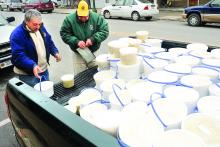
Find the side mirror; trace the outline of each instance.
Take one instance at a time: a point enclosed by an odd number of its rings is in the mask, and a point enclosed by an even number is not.
[[[7,17],[6,19],[9,23],[15,21],[15,17]]]

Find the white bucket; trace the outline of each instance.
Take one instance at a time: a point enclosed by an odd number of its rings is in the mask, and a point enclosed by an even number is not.
[[[205,96],[207,97],[203,97],[198,101],[197,106],[199,112],[204,113],[210,116],[214,117],[219,120],[220,120],[220,96]]]
[[[213,95],[220,96],[220,83],[214,83],[210,85],[208,89],[209,91],[209,95]]]
[[[65,105],[64,108],[65,108],[70,111],[70,112],[75,113],[77,112],[77,108],[71,105]]]
[[[99,70],[105,70],[110,68],[110,64],[108,60],[108,59],[110,55],[108,54],[100,54],[102,55],[98,55],[95,60],[97,65],[98,65]]]
[[[120,48],[128,47],[129,45],[129,43],[122,41],[116,40],[115,40],[108,42],[108,44],[107,45],[109,49],[109,53],[115,58],[119,58],[120,56],[120,51],[119,53]]]
[[[116,136],[117,129],[119,125],[121,118],[121,112],[117,110],[110,109],[106,111],[104,111],[98,116],[94,122],[95,126],[110,134],[114,136]]]
[[[126,81],[128,81],[132,79],[139,79],[140,77],[140,61],[139,61],[135,64],[129,65],[125,65],[120,62],[117,63],[118,71],[118,78],[122,79]]]
[[[85,88],[87,89],[83,89],[79,95],[75,97],[70,98],[68,102],[69,105],[76,107],[78,107],[82,105],[86,105],[94,101],[102,99],[102,96],[99,90],[95,88]]]
[[[173,74],[179,76],[177,77],[182,77],[180,76],[191,74],[191,67],[189,65],[178,63],[170,63],[172,64],[167,64],[169,65],[164,66],[164,70],[169,72]]]
[[[194,66],[192,69],[192,74],[206,76],[214,80],[215,78],[217,80],[219,75],[219,71],[216,69],[211,67],[205,66]]]
[[[132,147],[152,147],[152,144],[155,140],[156,142],[157,137],[161,135],[164,131],[163,126],[153,120],[154,119],[149,119],[149,117],[145,114],[141,113],[141,114],[132,115],[134,114],[128,115],[123,115],[122,117],[123,119],[119,126],[118,131],[118,138],[122,143]]]
[[[127,47],[125,48],[121,48],[120,51],[120,55],[121,63],[126,65],[130,65],[138,63],[137,62],[137,52],[138,52],[137,48],[133,47]]]
[[[142,101],[135,101],[131,103],[123,107],[123,108],[121,112],[122,114],[126,116],[129,115],[133,114],[134,115],[140,114],[144,114],[148,112],[148,107],[146,103]]]
[[[203,140],[206,145],[206,147],[219,147],[220,145],[220,122],[213,118],[204,114],[198,113],[193,113],[195,114],[188,115],[182,122],[181,128],[184,130],[188,131],[198,136]],[[193,146],[196,147],[198,146]]]
[[[93,103],[86,105],[82,107],[80,107],[80,112],[79,110],[80,114],[81,118],[82,118],[90,123],[94,125],[96,125],[96,120],[99,119],[103,112],[104,113],[106,110],[107,112],[107,106],[98,102],[94,102],[96,103]]]
[[[153,47],[157,47],[161,48],[162,44],[162,40],[160,39],[147,39],[146,41],[145,39],[145,44],[146,44]]]
[[[148,53],[153,54],[161,52],[165,52],[167,50],[165,48],[157,47],[152,47],[144,43],[142,44],[140,44],[140,48],[143,53]]]
[[[95,74],[94,73],[93,79],[94,79],[96,84],[96,88],[100,88],[100,84],[104,81],[110,79],[114,79],[115,77],[115,72],[110,70],[104,70],[100,71]]]
[[[208,46],[206,44],[202,43],[190,43],[192,44],[188,44],[186,47],[189,51],[194,50],[205,51],[205,53],[208,49]]]
[[[178,76],[177,76],[166,71],[164,71],[160,70],[162,71],[157,71],[153,72],[148,75],[147,80],[153,83],[157,83],[162,85],[169,84],[175,84],[178,80]]]
[[[189,54],[190,55],[197,58],[202,59],[212,58],[211,57],[211,56],[210,52],[203,51],[199,50],[192,50],[194,51],[190,51]]]
[[[216,49],[211,50],[211,54],[212,58],[216,59],[220,59],[220,48],[216,48]]]
[[[196,107],[197,102],[199,99],[199,95],[198,91],[194,90],[196,89],[180,86],[171,86],[173,87],[169,87],[165,88],[163,93],[166,98],[168,98],[182,102],[187,105],[188,110],[188,114],[194,112],[194,111]]]
[[[148,39],[149,35],[149,32],[147,31],[136,31],[136,37],[142,41],[144,42],[144,40]]]
[[[34,87],[34,89],[38,91],[41,91],[41,93],[48,97],[49,97],[53,96],[54,92],[54,86],[53,88],[54,84],[52,81],[41,81],[43,82],[37,83]]]
[[[149,111],[148,113],[151,117],[159,122],[163,125],[166,130],[175,129],[181,128],[180,127],[181,123],[183,119],[187,116],[187,107],[184,103],[168,98],[164,98],[160,99],[157,99],[150,103],[151,107],[149,107]]]
[[[125,87],[125,81],[121,79],[111,79],[103,81],[100,85],[100,88],[102,92],[102,95],[104,99],[108,99],[109,95],[113,92],[112,85],[114,84],[118,85],[121,89],[124,89]]]
[[[169,64],[168,61],[160,59],[151,59],[143,58],[144,73],[146,75],[147,75],[153,72],[153,71],[157,71],[163,69],[163,67]]]
[[[158,136],[158,138],[152,146],[155,147],[206,147],[206,146],[204,142],[200,137],[190,132],[185,130],[175,129],[174,130],[170,130],[165,132],[160,136]]]
[[[186,55],[182,55],[184,56],[179,56],[174,59],[175,62],[178,63],[185,64],[191,66],[191,67],[199,64],[200,63],[200,59],[192,56]]]
[[[138,39],[128,38],[124,37],[126,38],[119,38],[119,41],[123,41],[124,42],[129,43],[129,47],[134,47],[138,48],[139,46],[142,42],[142,40]]]
[[[203,59],[201,62],[203,65],[208,66],[215,68],[220,69],[220,58],[218,59]]]
[[[70,88],[74,86],[74,74],[65,74],[67,75],[63,75],[61,78],[62,84],[63,82],[63,87],[66,88]]]
[[[186,54],[188,51],[186,48],[174,47],[176,48],[169,48],[168,51],[169,52],[174,54],[178,56]]]
[[[212,82],[209,77],[198,75],[188,75],[181,77],[180,82],[180,83],[186,86],[188,86],[193,88],[199,92],[200,97],[207,96],[208,94],[208,88],[212,83]]]
[[[170,52],[159,52],[161,53],[157,53],[153,56],[156,58],[166,60],[170,62],[174,61],[174,59],[178,56]]]
[[[108,101],[109,99],[111,109],[115,109],[120,110],[125,106],[131,103],[132,101],[132,96],[128,90],[115,89],[115,91],[109,96]]]
[[[148,103],[150,102],[150,96],[154,93],[159,92],[157,93],[161,93],[163,88],[161,85],[152,83],[150,82],[141,82],[136,84],[135,84],[129,87],[128,89],[130,92],[133,98],[133,101],[142,101]]]
[[[110,70],[114,71],[116,77],[117,73],[117,64],[120,60],[120,58],[113,58],[111,55],[111,58],[110,56],[108,60],[110,64]]]

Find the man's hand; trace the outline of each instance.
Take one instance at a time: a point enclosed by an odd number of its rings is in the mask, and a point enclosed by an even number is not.
[[[56,62],[62,61],[61,60],[61,55],[58,53],[57,53],[53,56],[56,58]]]
[[[83,41],[79,41],[78,44],[79,47],[83,49],[84,48],[86,47],[86,43]]]
[[[40,79],[40,77],[39,73],[42,73],[43,72],[41,68],[37,65],[33,68],[33,70],[34,76]]]
[[[86,47],[92,46],[93,44],[91,40],[92,39],[87,39],[86,43]]]

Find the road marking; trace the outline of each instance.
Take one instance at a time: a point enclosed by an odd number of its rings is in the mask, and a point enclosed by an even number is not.
[[[11,122],[9,118],[6,119],[0,122],[0,128],[7,124]]]

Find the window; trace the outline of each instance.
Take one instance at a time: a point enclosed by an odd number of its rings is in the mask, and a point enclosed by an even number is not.
[[[139,0],[140,2],[145,3],[150,3],[150,1],[148,0]]]
[[[134,4],[134,0],[126,0],[124,5],[126,6],[130,6]]]
[[[211,5],[211,6],[220,7],[220,0],[216,0],[212,2]]]
[[[115,6],[123,6],[124,2],[124,0],[118,0],[115,4]]]

